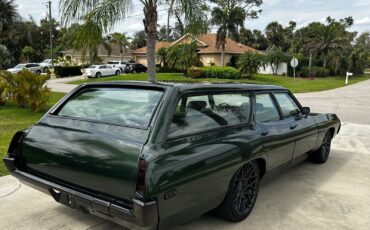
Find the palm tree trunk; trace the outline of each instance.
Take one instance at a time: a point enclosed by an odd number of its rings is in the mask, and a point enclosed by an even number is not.
[[[225,66],[224,65],[225,50],[225,44],[222,45],[221,58],[221,67]]]
[[[166,30],[167,36],[166,34],[167,38],[167,41],[171,40],[170,39],[170,21],[171,7],[168,9],[167,22],[167,29],[166,27],[167,32]]]
[[[340,58],[337,58],[336,61],[335,71],[335,75],[338,75],[338,73],[340,65]]]
[[[93,52],[92,48],[90,48],[89,53],[89,57],[90,65],[94,64],[93,63]]]
[[[327,58],[328,57],[324,56],[323,63],[323,67],[326,68],[327,66]]]
[[[155,52],[156,39],[157,29],[157,24],[158,18],[157,7],[153,1],[149,1],[144,7],[144,13],[145,17],[144,22],[145,31],[147,34],[147,57],[148,71],[147,69],[148,75],[148,81],[155,82],[156,80],[156,73]]]
[[[123,47],[121,44],[120,49],[120,56],[122,62],[123,60]]]

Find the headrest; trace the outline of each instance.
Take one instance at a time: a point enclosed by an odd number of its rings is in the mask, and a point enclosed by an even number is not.
[[[205,101],[190,101],[187,106],[187,108],[195,109],[196,110],[201,111],[201,110],[206,108],[207,104]]]

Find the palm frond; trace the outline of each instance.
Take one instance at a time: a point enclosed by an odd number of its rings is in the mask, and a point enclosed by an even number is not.
[[[87,17],[91,20],[98,24],[103,31],[107,32],[120,21],[124,19],[133,6],[131,0],[65,0],[60,2],[60,9],[62,13],[62,23],[65,25],[80,21]]]

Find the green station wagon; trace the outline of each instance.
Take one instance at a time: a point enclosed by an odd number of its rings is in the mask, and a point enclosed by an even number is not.
[[[293,165],[308,158],[317,163],[325,163],[328,158],[332,139],[339,131],[341,124],[336,114],[311,114],[309,107],[302,107],[295,97],[286,89],[278,86],[243,84],[167,84],[143,82],[84,83],[66,96],[58,103],[38,122],[29,129],[16,133],[12,140],[4,162],[11,174],[25,183],[50,195],[57,201],[72,208],[110,220],[131,229],[166,229],[189,221],[209,211],[232,222],[241,221],[249,215],[256,201],[260,181],[265,175]]]

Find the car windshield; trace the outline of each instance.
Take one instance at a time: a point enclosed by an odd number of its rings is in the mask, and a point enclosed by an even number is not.
[[[93,65],[91,66],[89,66],[88,69],[95,69],[97,67]]]
[[[51,59],[46,59],[41,63],[50,63],[51,61]]]
[[[106,64],[120,64],[117,62],[109,62]]]
[[[109,123],[125,126],[143,128],[147,128],[149,125],[153,114],[163,94],[163,91],[142,89],[126,88],[93,88],[84,90],[76,96],[72,98],[59,110],[58,115],[63,116],[92,120],[100,122]]]
[[[27,65],[23,64],[20,64],[14,67],[16,69],[21,69],[25,67]]]

